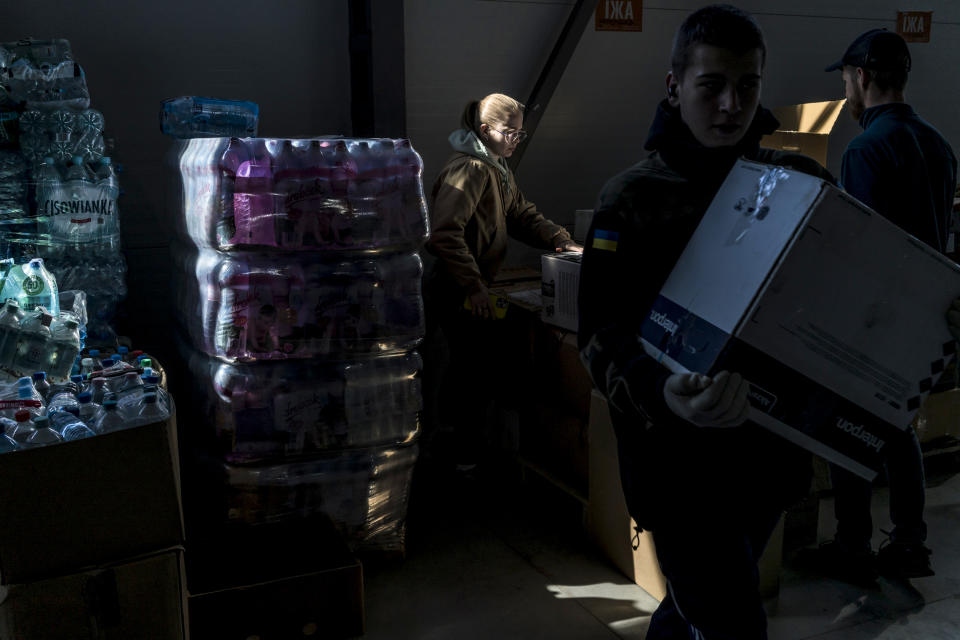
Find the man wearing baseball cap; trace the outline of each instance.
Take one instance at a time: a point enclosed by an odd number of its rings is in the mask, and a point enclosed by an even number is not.
[[[870,30],[855,39],[841,59],[824,70],[841,70],[850,113],[864,130],[849,144],[842,158],[841,181],[843,189],[909,233],[942,253],[946,253],[957,174],[957,162],[949,143],[905,102],[904,91],[912,62],[906,42],[898,34],[882,29]],[[932,576],[924,519],[925,483],[921,451],[915,430],[909,427],[898,442],[889,442],[886,468],[890,491],[890,516],[895,528],[875,556],[871,549],[872,525],[870,508],[871,484],[834,464],[830,466],[835,495],[835,512],[838,522],[835,540],[823,544],[816,552],[820,567],[838,577],[857,583],[872,583],[878,574],[900,578]]]

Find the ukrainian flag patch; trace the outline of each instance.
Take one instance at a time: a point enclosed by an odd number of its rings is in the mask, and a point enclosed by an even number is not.
[[[616,251],[618,245],[619,233],[617,232],[599,229],[595,229],[591,246],[595,249],[611,251]]]

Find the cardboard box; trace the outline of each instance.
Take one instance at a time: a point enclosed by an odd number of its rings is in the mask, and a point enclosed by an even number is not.
[[[225,527],[194,536],[188,541],[186,560],[189,595],[189,627],[192,637],[242,640],[254,637],[264,640],[305,637],[352,638],[363,635],[364,623],[362,567],[326,517],[314,517],[249,527]]]
[[[711,375],[723,369],[740,372],[751,384],[752,420],[799,445],[870,480],[881,467],[882,451],[897,429],[906,429],[954,353],[956,344],[946,327],[944,313],[960,289],[960,268],[850,196],[809,175],[740,160],[723,183],[640,328],[645,349],[673,371],[695,371]]]
[[[175,412],[169,420],[76,441],[4,454],[0,466],[0,516],[0,584],[31,582],[179,545],[185,540],[180,495]]]
[[[541,267],[542,321],[576,333],[578,327],[578,297],[580,268],[582,253],[574,251],[541,255]]]
[[[761,143],[763,147],[804,154],[813,158],[826,168],[828,160],[828,146],[829,136],[835,125],[846,100],[837,100],[776,107],[771,110],[780,123],[780,128],[775,132],[762,138]]]
[[[79,638],[96,638],[106,640],[128,640],[134,638],[149,638],[153,640],[182,640],[185,636],[186,588],[184,578],[182,549],[176,548],[78,573],[25,584],[16,584],[2,587],[5,598],[0,606],[0,638],[6,640],[33,639],[54,640],[75,640]]]
[[[628,513],[620,479],[615,435],[606,401],[602,394],[594,390],[591,396],[589,431],[589,484],[588,525],[591,536],[604,553],[618,569],[657,600],[662,600],[666,593],[666,581],[657,562],[653,536],[647,530],[638,535],[634,529],[635,523]],[[784,522],[782,518],[759,562],[760,592],[764,598],[775,597],[779,592],[779,580],[782,557],[784,533]]]
[[[960,389],[952,389],[941,393],[933,393],[928,396],[917,416],[915,426],[921,443],[927,443],[942,439],[956,438],[960,437]]]

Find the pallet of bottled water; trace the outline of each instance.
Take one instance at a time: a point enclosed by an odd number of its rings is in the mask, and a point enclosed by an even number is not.
[[[164,421],[171,417],[172,402],[150,357],[128,355],[124,350],[100,360],[98,350],[90,350],[80,361],[76,373],[64,382],[50,382],[45,371],[37,371],[33,375],[8,382],[0,382],[0,426],[4,430],[0,440],[0,454],[77,440]]]
[[[320,358],[347,359],[362,355],[414,350],[425,334],[421,290],[422,262],[415,252],[353,255],[291,253],[283,256],[262,252],[227,253],[211,249],[193,249],[177,243],[173,249],[177,317],[197,349],[230,362]]]
[[[171,182],[167,186],[170,199],[183,213],[177,217],[178,233],[197,246],[228,250],[262,248],[296,251],[355,252],[359,251],[416,250],[424,243],[429,233],[426,204],[421,179],[423,162],[407,139],[351,139],[331,137],[306,139],[244,138],[197,138],[174,141],[167,158]]]
[[[345,362],[285,361],[273,363],[229,364],[181,346],[181,354],[188,359],[194,397],[190,403],[201,415],[212,416],[217,450],[211,453],[232,464],[249,464],[285,458],[301,458],[334,450],[413,442],[419,434],[419,419],[422,403],[419,373],[423,363],[416,351]]]
[[[228,521],[248,524],[306,517],[316,514],[326,514],[341,530],[353,548],[383,551],[403,551],[405,539],[405,525],[410,484],[418,450],[417,444],[336,451],[315,459],[254,467],[225,465],[226,515]]]
[[[26,39],[0,44],[0,77],[4,78],[11,102],[24,104],[29,108],[36,107],[46,109],[67,108],[81,110],[89,108],[90,98],[83,70],[73,59],[69,42],[63,39],[49,40],[37,40]]]

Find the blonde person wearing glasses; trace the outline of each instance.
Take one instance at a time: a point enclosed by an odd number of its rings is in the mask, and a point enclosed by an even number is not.
[[[526,200],[506,162],[527,135],[523,128],[523,104],[507,95],[496,93],[465,105],[460,128],[448,136],[453,152],[434,183],[431,195],[431,235],[426,247],[438,260],[425,288],[428,328],[441,327],[450,348],[450,370],[445,374],[440,396],[441,418],[445,405],[455,408],[454,447],[459,468],[470,469],[481,456],[485,409],[480,398],[490,397],[492,379],[498,376],[494,354],[502,348],[503,341],[498,339],[488,289],[506,257],[509,236],[539,249],[562,251],[583,251],[564,228],[544,217],[533,202]]]

